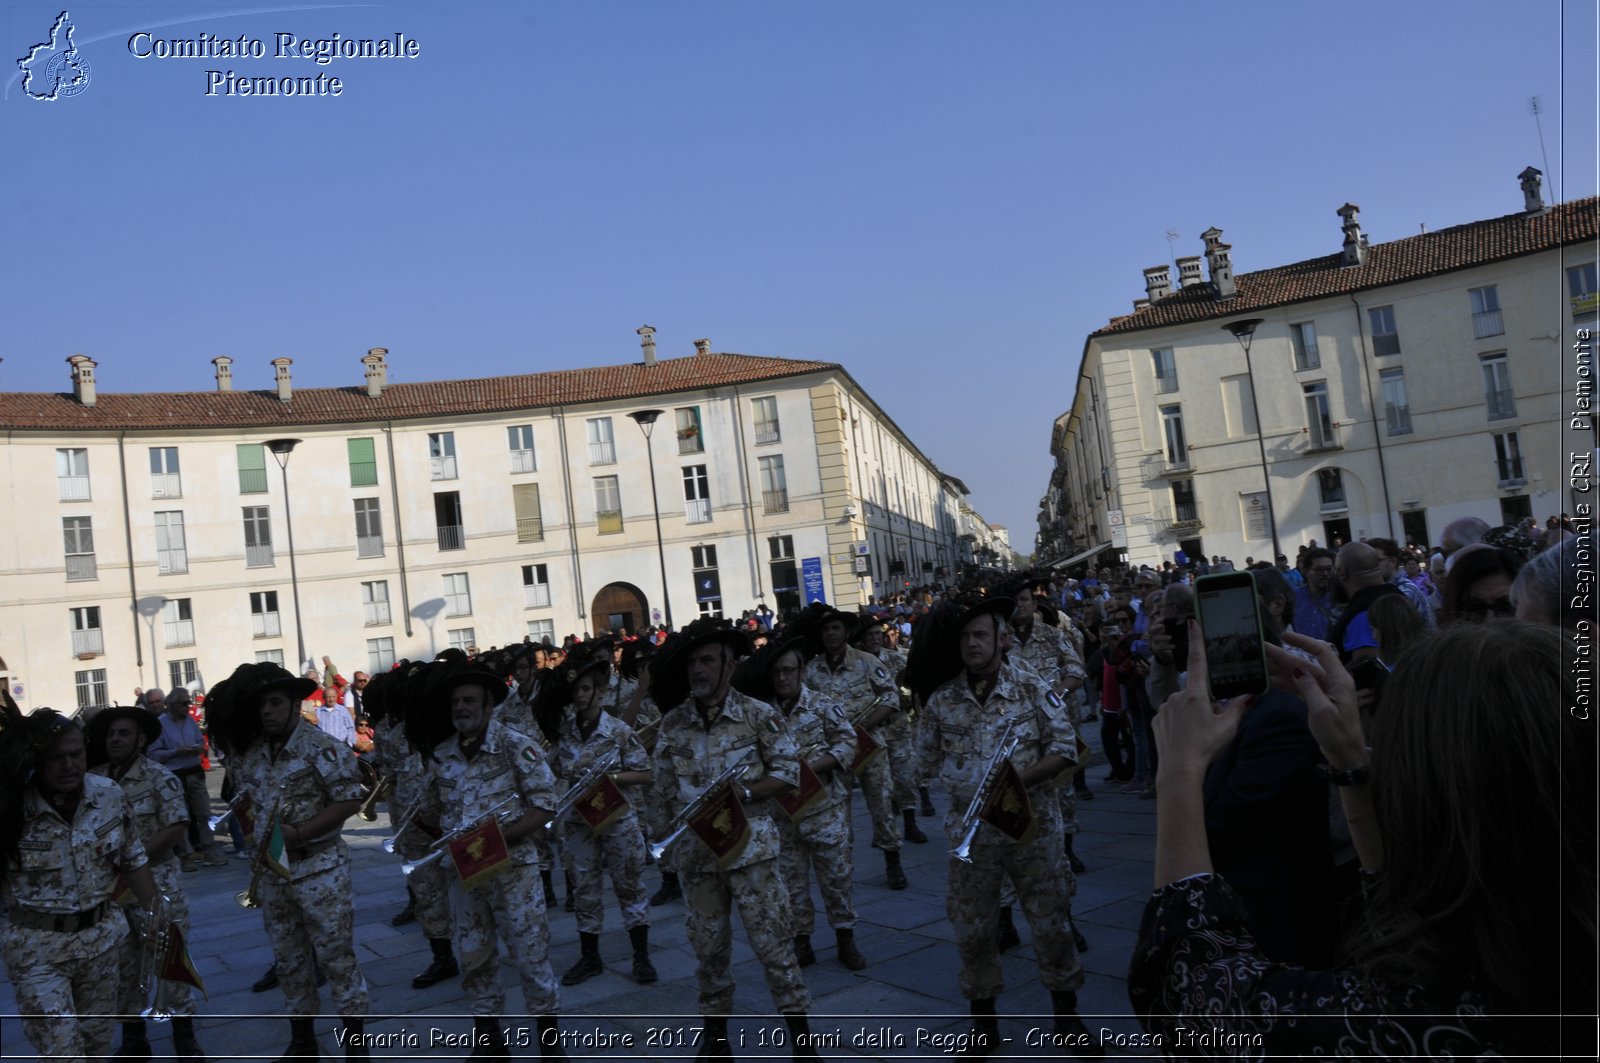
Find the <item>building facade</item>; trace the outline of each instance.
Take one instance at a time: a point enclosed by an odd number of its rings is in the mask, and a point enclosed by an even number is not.
[[[9,394],[0,399],[1,459],[12,492],[0,562],[0,654],[23,709],[128,703],[136,687],[186,685],[201,691],[245,660],[275,660],[294,670],[329,654],[345,675],[440,651],[673,623],[766,605],[779,612],[818,597],[850,608],[896,585],[901,572],[952,572],[960,559],[958,481],[939,472],[839,364],[715,353],[701,340],[694,356],[657,360],[648,327],[641,363],[479,380],[390,384],[388,351],[376,347],[362,359],[365,387],[294,389],[289,358],[274,359],[275,391],[233,391],[231,359],[216,358],[216,391],[172,394],[96,394],[94,361],[73,356],[71,394]]]

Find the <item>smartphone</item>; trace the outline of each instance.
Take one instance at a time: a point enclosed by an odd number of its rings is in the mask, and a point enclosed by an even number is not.
[[[1220,699],[1263,693],[1268,689],[1269,681],[1259,602],[1253,573],[1244,570],[1199,577],[1195,585],[1198,618],[1203,630],[1211,696]]]
[[[1376,657],[1366,659],[1349,670],[1357,690],[1371,690],[1375,695],[1381,693],[1384,682],[1393,669]]]
[[[1189,653],[1188,630],[1188,618],[1175,618],[1162,621],[1168,637],[1173,641],[1172,659],[1174,667],[1181,671],[1186,669]]]

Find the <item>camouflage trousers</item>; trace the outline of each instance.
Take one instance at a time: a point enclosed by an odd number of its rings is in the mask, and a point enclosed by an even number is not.
[[[683,887],[688,913],[686,923],[690,943],[697,957],[700,1013],[706,1016],[729,1016],[735,991],[731,971],[732,938],[731,909],[737,903],[749,943],[761,965],[777,1011],[785,1014],[804,1013],[810,1009],[809,992],[799,970],[793,948],[786,892],[774,858],[726,871],[683,871]]]
[[[857,917],[852,905],[853,835],[847,805],[841,801],[829,807],[814,811],[796,824],[780,812],[774,814],[780,837],[779,869],[787,892],[790,914],[790,936],[812,934],[815,918],[815,909],[810,886],[810,874],[813,867],[824,900],[829,926],[835,929],[850,929],[856,925]]]
[[[1063,832],[1070,835],[1078,833],[1078,825],[1076,817],[1076,798],[1071,773],[1066,773],[1057,792],[1057,803],[1062,825]]]
[[[138,934],[130,933],[123,941],[119,951],[119,977],[118,1012],[129,1020],[136,1019],[151,1001],[139,992],[139,983],[142,943]],[[158,892],[167,898],[167,910],[172,921],[181,931],[186,941],[190,940],[190,919],[187,898],[182,888],[180,863],[175,855],[151,865]],[[159,993],[159,1000],[164,1010],[176,1017],[191,1017],[196,1013],[192,987],[179,982],[162,982]]]
[[[919,807],[919,796],[917,792],[917,761],[912,723],[904,711],[896,710],[880,727],[882,741],[886,744],[890,776],[890,801],[892,810],[898,812]]]
[[[118,949],[129,928],[124,917],[112,910],[92,928],[72,933],[25,929],[7,923],[0,935],[0,943],[24,1033],[41,1060],[64,1063],[86,1059],[104,1059],[112,1050],[114,1017],[118,994]]]
[[[624,928],[649,925],[649,900],[643,882],[646,852],[637,816],[631,812],[619,818],[598,835],[581,822],[568,821],[565,826],[565,849],[570,856],[575,876],[575,907],[577,928],[581,933],[599,934],[603,927],[603,874],[608,872],[621,909]]]
[[[279,979],[286,1001],[286,1014],[292,1017],[316,1016],[321,1013],[321,1000],[316,985],[315,967],[320,967],[327,977],[334,1006],[340,1016],[360,1018],[368,1013],[368,987],[356,961],[353,944],[353,911],[351,873],[348,859],[327,870],[314,872],[288,883],[270,871],[262,873],[259,894],[262,906],[263,923],[272,946]]]
[[[897,808],[891,799],[891,755],[887,750],[876,756],[866,769],[857,777],[861,787],[872,826],[872,846],[887,851],[897,851],[902,848],[901,824]],[[878,730],[869,732],[882,746],[885,741],[882,725]]]
[[[451,902],[454,913],[454,948],[462,969],[462,986],[472,1003],[473,1014],[484,1016],[506,1016],[505,992],[499,976],[499,941],[505,941],[508,956],[522,983],[525,1001],[523,1010],[514,1014],[537,1016],[554,1015],[559,1009],[558,988],[548,955],[549,934],[539,867],[535,863],[506,867],[477,888],[466,889],[457,881],[451,883]]]
[[[947,907],[961,959],[960,992],[968,1000],[995,998],[1005,987],[996,940],[997,912],[1004,882],[1013,884],[1023,913],[1031,928],[1042,983],[1051,991],[1076,990],[1083,984],[1084,971],[1065,918],[1073,885],[1064,854],[1060,823],[1053,815],[1039,815],[1039,831],[1028,842],[1015,843],[988,825],[981,826],[970,850],[971,864],[952,859],[949,866]],[[946,828],[956,838],[961,828],[959,814],[947,815]]]
[[[448,859],[439,859],[415,870],[407,879],[407,885],[413,904],[414,911],[427,939],[434,940],[450,939],[452,931],[452,924],[449,895],[450,881],[453,876]],[[419,860],[429,851],[428,840],[415,831],[407,831],[404,841],[395,850],[408,861]],[[419,839],[413,842],[414,835]]]

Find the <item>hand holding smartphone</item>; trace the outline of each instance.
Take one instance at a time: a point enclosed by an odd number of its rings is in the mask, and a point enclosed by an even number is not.
[[[1254,576],[1247,570],[1202,576],[1195,583],[1197,614],[1203,632],[1210,693],[1219,700],[1265,693],[1269,685],[1265,644]]]

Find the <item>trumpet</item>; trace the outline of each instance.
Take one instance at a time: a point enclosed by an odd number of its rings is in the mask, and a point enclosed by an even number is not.
[[[726,783],[739,780],[749,770],[749,765],[735,764],[727,767],[704,789],[691,800],[670,822],[668,835],[659,841],[650,843],[649,851],[652,858],[659,861],[667,849],[671,847],[689,827],[689,822],[710,799],[719,788]]]
[[[363,819],[369,822],[375,821],[377,817],[375,805],[379,797],[386,793],[393,781],[393,775],[382,775],[378,780],[359,808],[357,814]]]
[[[387,838],[382,842],[382,847],[386,853],[394,854],[399,839],[410,826],[413,820],[421,810],[424,801],[420,800],[405,814],[393,836]]]
[[[215,832],[225,823],[234,818],[239,810],[249,799],[246,793],[240,791],[230,803],[228,809],[223,813],[212,817],[207,821],[211,831]]]
[[[247,889],[235,895],[235,901],[240,907],[248,909],[257,909],[261,906],[258,894],[262,874],[267,868],[267,853],[280,805],[275,805],[269,816],[258,824],[259,835],[254,858],[251,869],[251,877]]]
[[[158,894],[151,910],[147,913],[141,936],[138,990],[147,1005],[140,1014],[142,1018],[159,1024],[172,1019],[171,1006],[166,997],[166,981],[160,976],[166,968],[175,939],[169,898]]]
[[[560,799],[552,816],[544,825],[544,830],[549,830],[573,808],[588,790],[615,766],[620,759],[620,751],[614,747],[594,763]]]
[[[443,835],[432,843],[429,852],[417,860],[403,863],[401,867],[402,873],[408,877],[416,871],[437,861],[447,853],[449,843],[469,833],[508,806],[520,802],[520,796],[514,795],[500,802],[471,823]]]
[[[997,781],[1001,765],[1008,761],[1019,743],[1019,738],[1013,734],[1013,725],[1008,722],[1001,734],[999,742],[985,769],[984,777],[962,820],[964,827],[960,843],[950,851],[950,855],[966,863],[971,863],[970,850],[982,821],[980,815]]]

